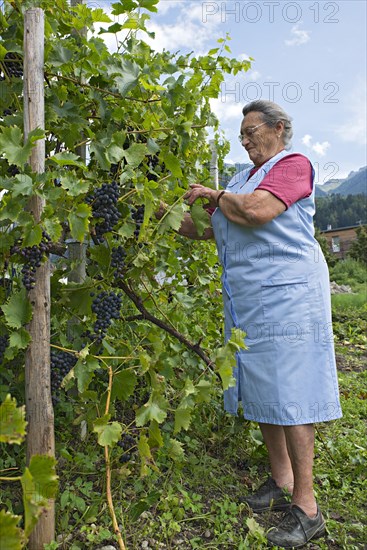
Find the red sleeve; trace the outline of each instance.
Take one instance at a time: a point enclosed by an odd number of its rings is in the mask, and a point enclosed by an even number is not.
[[[286,156],[277,162],[264,178],[257,189],[267,190],[284,203],[287,208],[299,200],[310,196],[312,189],[312,171],[310,162],[305,156],[295,153]]]

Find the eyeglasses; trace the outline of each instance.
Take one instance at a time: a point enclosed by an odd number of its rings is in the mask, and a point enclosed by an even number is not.
[[[255,132],[258,128],[267,123],[265,122],[253,127],[249,127],[244,129],[243,133],[238,136],[238,140],[239,140],[241,144],[244,138],[245,137],[251,137]]]

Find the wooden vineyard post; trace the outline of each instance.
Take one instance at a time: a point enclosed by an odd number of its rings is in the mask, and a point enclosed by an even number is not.
[[[27,465],[34,454],[46,454],[54,456],[55,452],[54,431],[54,417],[51,394],[50,365],[50,266],[48,260],[37,269],[35,287],[28,293],[33,311],[33,316],[28,328],[31,338],[31,342],[26,352],[25,363],[25,389],[27,422]],[[24,134],[25,140],[31,131],[37,128],[44,129],[44,11],[39,8],[31,8],[24,13]],[[55,532],[54,500],[50,499],[48,508],[43,511],[37,524],[30,536],[28,546],[29,550],[42,550],[45,544],[54,540]],[[29,161],[32,171],[36,173],[43,173],[45,165],[45,140],[41,139],[35,142]],[[28,207],[34,218],[35,222],[39,224],[44,205],[43,200],[35,195],[30,198]]]

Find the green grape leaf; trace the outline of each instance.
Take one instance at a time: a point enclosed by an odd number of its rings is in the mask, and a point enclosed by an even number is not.
[[[86,391],[94,375],[94,371],[100,366],[98,360],[90,356],[85,357],[87,358],[80,357],[77,362],[74,368],[74,374],[77,379],[78,387],[78,392],[82,393]]]
[[[30,247],[34,245],[39,245],[42,239],[42,228],[38,225],[37,225],[30,224],[23,228],[24,235],[23,239],[23,243],[22,243],[24,247]]]
[[[184,453],[183,444],[172,437],[169,441],[168,446],[168,456],[173,460],[176,462],[182,462],[184,459]]]
[[[180,228],[185,213],[183,209],[181,204],[176,204],[168,210],[166,214],[162,220],[162,227],[169,227],[176,231]]]
[[[197,393],[197,402],[210,402],[211,396],[211,391],[213,387],[212,383],[208,380],[201,379],[195,388]]]
[[[57,218],[53,219],[48,218],[44,220],[43,224],[47,233],[48,233],[52,241],[57,242],[60,238],[62,234],[62,226],[60,222]]]
[[[263,527],[252,517],[246,519],[246,525],[251,533],[256,534],[258,534],[264,537],[265,537],[265,531]]]
[[[39,516],[48,504],[49,499],[53,499],[56,495],[58,484],[56,472],[55,468],[56,464],[56,459],[48,455],[33,455],[30,461],[29,468],[26,468],[22,476],[21,481],[23,492],[23,500],[25,520],[25,526],[24,528],[26,537],[29,536],[37,522]]]
[[[28,332],[25,328],[21,327],[18,331],[12,332],[10,335],[9,342],[9,346],[10,348],[21,349],[25,349],[29,344],[31,340],[30,334]]]
[[[76,166],[81,168],[86,169],[86,167],[84,163],[80,160],[77,159],[81,158],[79,156],[74,154],[74,153],[63,151],[65,152],[58,153],[49,158],[49,160],[55,163],[60,166]]]
[[[206,228],[210,227],[210,218],[207,212],[200,203],[196,201],[191,207],[190,213],[198,234],[200,236],[202,236]]]
[[[27,423],[25,420],[25,406],[17,407],[17,403],[15,398],[12,398],[9,393],[4,401],[0,406],[0,442],[3,442],[11,444],[21,444],[23,441],[26,434],[26,427]]]
[[[78,204],[75,209],[72,210],[68,217],[69,224],[72,237],[80,242],[83,242],[85,236],[88,231],[89,225],[89,218],[91,215],[91,208],[86,204]]]
[[[162,436],[161,431],[157,422],[153,420],[150,425],[149,428],[149,444],[150,448],[159,447],[163,446],[163,440]]]
[[[168,152],[164,157],[164,162],[167,168],[171,172],[173,176],[177,177],[181,177],[183,176],[181,168],[179,159],[173,152],[169,151]]]
[[[226,342],[225,346],[219,348],[216,352],[214,361],[218,372],[222,380],[223,389],[225,390],[235,385],[235,380],[233,376],[233,369],[236,365],[236,360],[235,353],[243,349],[247,349],[244,341],[245,333],[240,329],[233,328],[230,339]]]
[[[0,131],[0,149],[7,160],[8,160],[9,164],[13,164],[23,169],[25,164],[28,160],[32,149],[33,144],[35,141],[44,137],[44,132],[39,129],[34,130],[28,134],[27,142],[23,145],[23,135],[21,129],[15,126],[10,127],[3,127]]]
[[[67,190],[69,195],[73,197],[77,197],[78,195],[83,194],[87,192],[89,188],[89,181],[85,180],[79,178],[72,172],[61,175],[63,176],[60,179],[61,187],[66,190]]]
[[[153,391],[148,402],[146,403],[136,411],[136,425],[140,427],[144,425],[153,420],[157,421],[158,424],[162,423],[166,418],[167,414],[168,403],[164,397]]]
[[[93,431],[98,434],[98,441],[99,445],[104,446],[112,446],[120,440],[122,431],[122,426],[117,422],[108,423],[109,415],[105,415],[105,416],[97,419],[94,423],[93,427]]]
[[[4,195],[1,200],[0,207],[0,220],[9,220],[13,222],[17,221],[18,217],[23,210],[21,202],[12,200],[8,200],[7,195]]]
[[[139,2],[139,6],[152,12],[157,12],[158,10],[156,6],[157,5],[159,0],[140,0]]]
[[[7,325],[11,328],[19,329],[20,328],[31,320],[32,314],[32,310],[31,305],[27,297],[26,291],[27,290],[23,289],[18,292],[11,295],[5,305],[1,306],[1,308],[4,314]]]
[[[124,151],[124,156],[128,164],[133,168],[137,168],[148,154],[148,152],[146,144],[133,143],[129,148]]]
[[[111,396],[111,400],[114,400],[116,398],[120,399],[123,401],[127,400],[134,392],[135,387],[137,382],[137,378],[135,372],[131,370],[124,370],[114,375]]]
[[[215,356],[215,363],[217,371],[221,377],[223,389],[225,390],[231,387],[235,386],[236,382],[233,376],[233,369],[235,366],[235,361],[233,352],[225,346],[217,349]]]
[[[175,412],[174,434],[175,434],[179,433],[182,429],[186,430],[189,428],[191,421],[191,410],[188,408],[178,408]]]
[[[230,339],[227,341],[227,345],[234,351],[239,351],[242,349],[247,349],[245,342],[246,333],[240,329],[238,328],[232,328],[231,335]]]
[[[21,516],[16,516],[5,510],[1,508],[0,513],[0,548],[6,550],[21,550],[24,546],[24,535],[22,530],[17,526],[20,520],[21,520]]]
[[[119,73],[120,76],[116,76],[114,80],[117,87],[123,98],[138,84],[141,71],[140,66],[128,59],[122,57],[121,63],[121,67]]]
[[[148,474],[149,470],[148,468],[154,466],[153,459],[148,442],[146,435],[142,434],[140,437],[137,445],[141,460],[141,469],[140,473],[141,477],[143,477]]]
[[[26,174],[17,174],[15,177],[15,182],[12,186],[12,191],[13,197],[18,197],[16,196],[23,195],[28,196],[32,194],[33,190],[33,182],[30,176]]]

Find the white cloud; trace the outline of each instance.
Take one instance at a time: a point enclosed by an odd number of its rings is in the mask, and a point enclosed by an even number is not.
[[[285,44],[288,46],[296,46],[301,45],[307,43],[310,39],[310,35],[311,31],[308,31],[299,29],[299,25],[297,24],[292,27],[291,32],[292,38],[289,40],[285,40]]]
[[[261,73],[260,72],[256,70],[251,70],[251,68],[247,74],[248,78],[248,79],[252,81],[256,81],[260,79],[261,75]]]
[[[356,143],[363,146],[367,144],[367,130],[366,126],[367,114],[367,105],[366,88],[361,78],[359,78],[355,87],[347,97],[348,105],[344,105],[347,116],[347,121],[337,126],[336,131],[339,136],[343,141],[348,142]]]
[[[233,97],[229,96],[225,96],[223,101],[223,96],[216,99],[210,99],[210,104],[211,108],[219,120],[222,126],[224,121],[233,120],[237,120],[239,127],[242,119],[242,104],[237,101]]]
[[[330,148],[331,144],[327,141],[322,142],[322,143],[318,141],[313,143],[312,140],[312,136],[308,134],[305,134],[301,140],[304,145],[319,156],[325,156],[328,149]]]
[[[157,6],[158,12],[161,15],[163,15],[167,13],[170,9],[177,8],[177,1],[175,0],[160,0]]]
[[[202,3],[178,1],[169,3],[176,8],[176,13],[171,15],[172,23],[159,24],[153,16],[151,21],[147,23],[148,30],[155,33],[155,39],[152,40],[145,36],[143,39],[154,49],[158,51],[165,49],[171,51],[182,48],[188,48],[194,51],[196,56],[199,56],[201,50],[205,53],[205,46],[213,40],[213,34],[220,21],[215,18],[211,18],[206,22],[203,21],[202,10]]]

